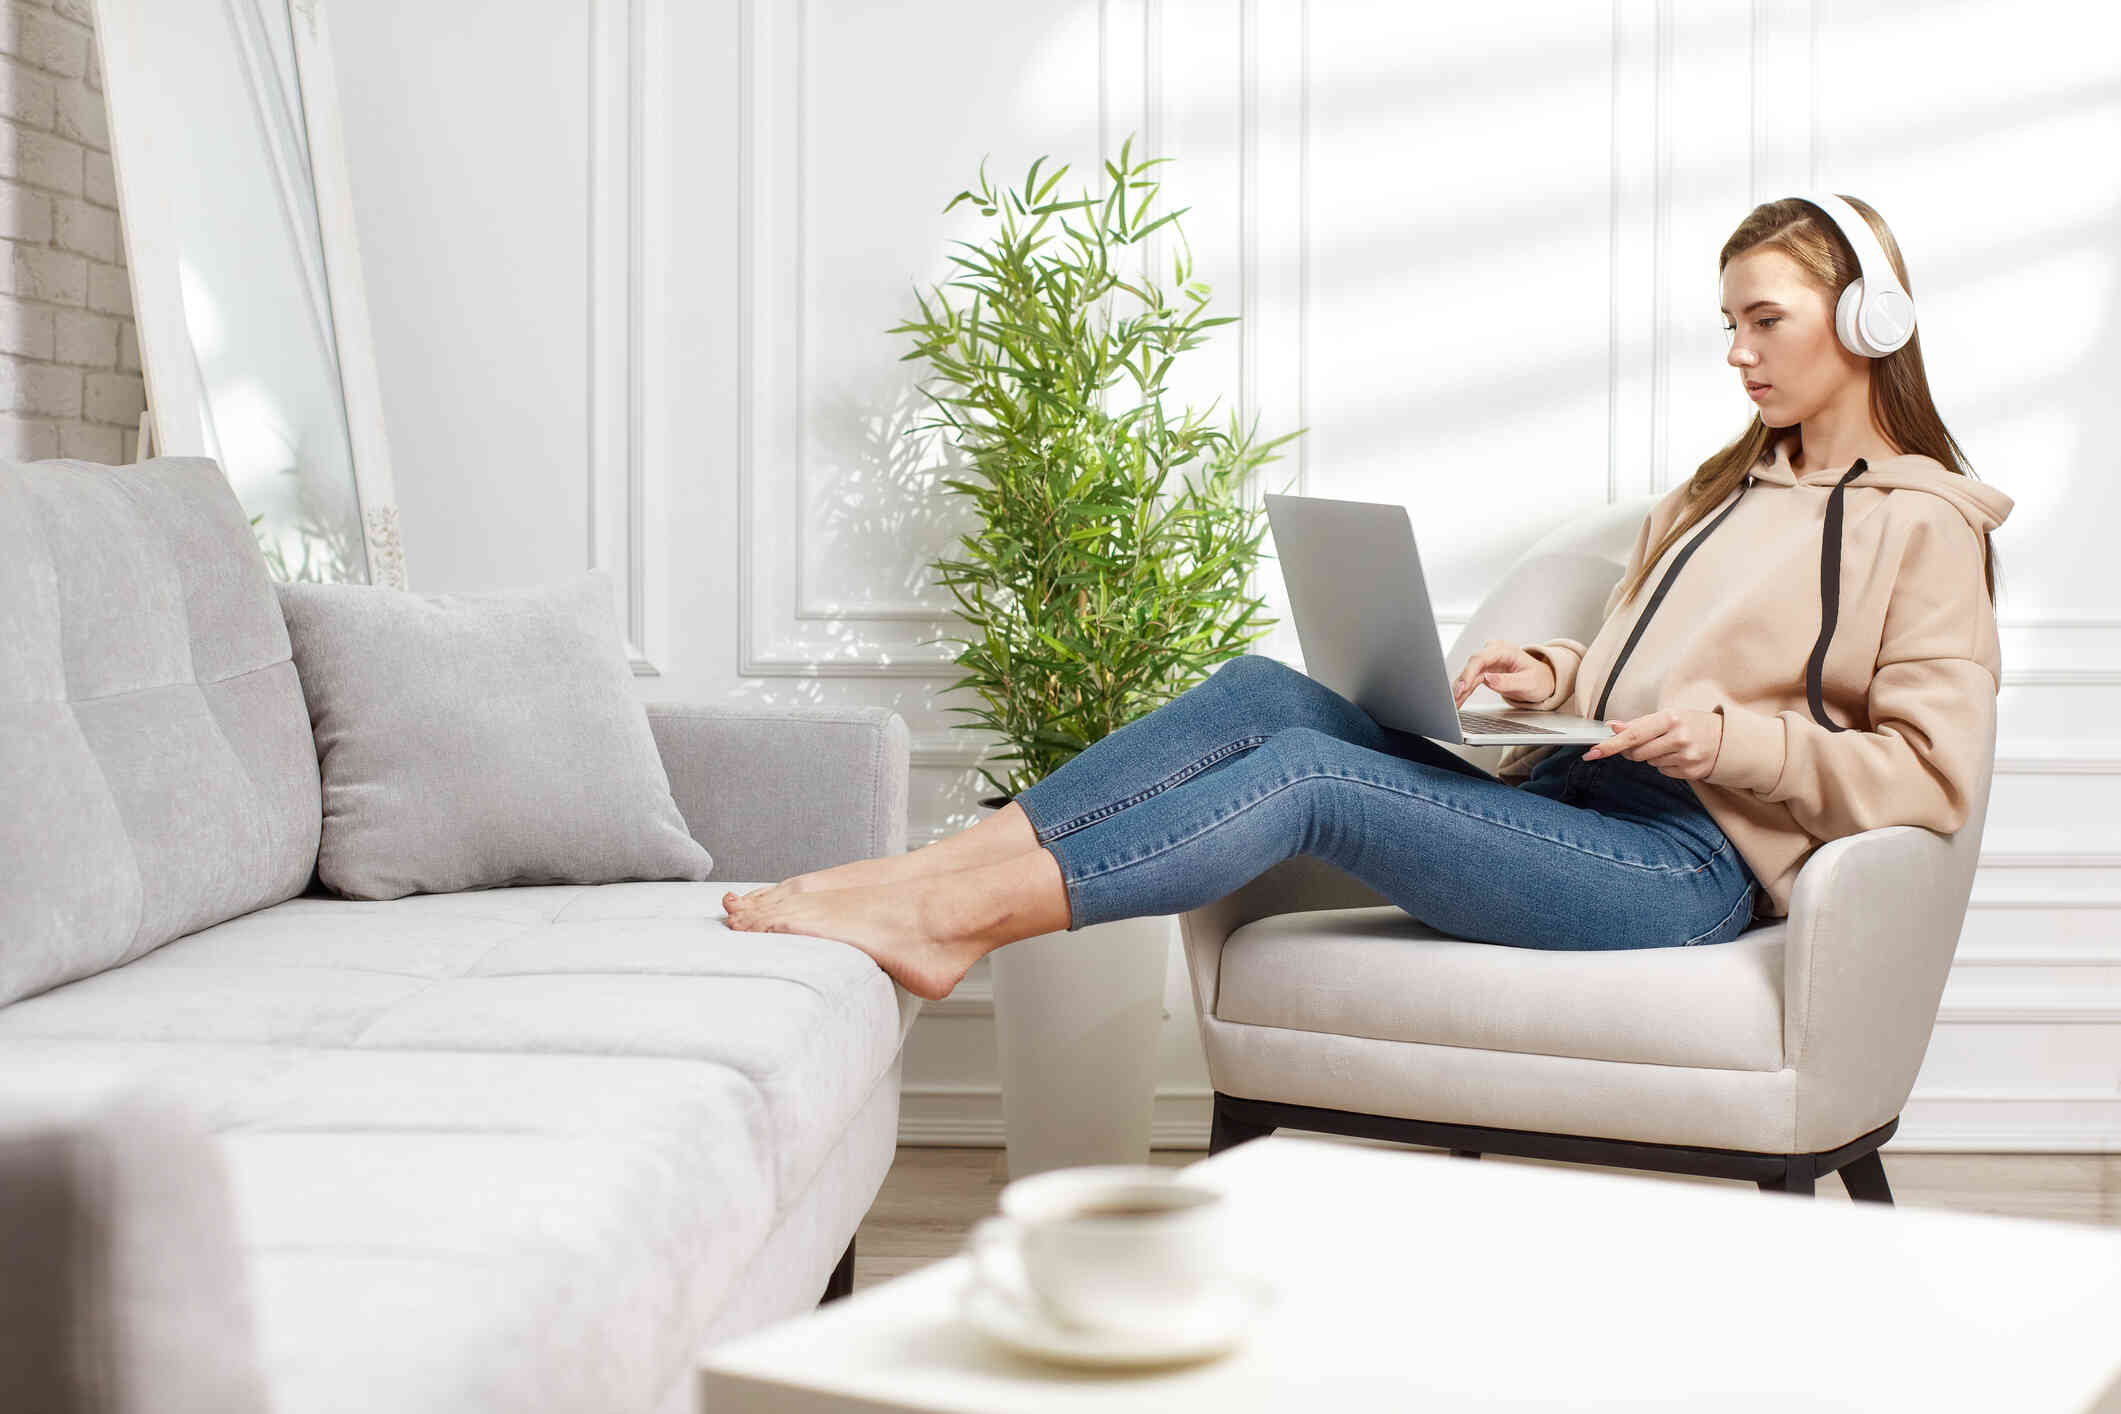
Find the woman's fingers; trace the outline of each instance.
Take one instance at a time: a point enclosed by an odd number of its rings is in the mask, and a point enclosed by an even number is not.
[[[1616,729],[1615,734],[1603,741],[1592,744],[1584,754],[1584,759],[1599,759],[1624,752],[1638,741],[1643,740],[1643,734],[1639,726],[1610,720],[1606,725]]]
[[[1608,720],[1607,725],[1615,729],[1615,734],[1603,741],[1594,744],[1585,752],[1585,759],[1596,759],[1625,753],[1643,744],[1655,741],[1673,728],[1675,723],[1669,713],[1653,713],[1630,721]]]
[[[1533,689],[1533,684],[1527,680],[1529,675],[1524,665],[1512,661],[1491,665],[1482,676],[1482,681],[1507,700],[1516,703],[1523,699],[1535,699],[1538,695]]]
[[[1452,685],[1455,702],[1461,704],[1477,682],[1481,673],[1484,669],[1484,653],[1477,653],[1469,658]]]
[[[1487,682],[1491,669],[1483,664],[1476,664],[1469,667],[1467,675],[1455,686],[1456,700],[1461,704],[1477,688]]]
[[[1478,687],[1491,672],[1501,675],[1514,665],[1516,650],[1499,640],[1490,640],[1471,656],[1453,685],[1455,701],[1461,705],[1474,689]]]

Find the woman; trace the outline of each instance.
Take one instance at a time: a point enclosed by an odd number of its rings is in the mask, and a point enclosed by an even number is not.
[[[1122,917],[1176,913],[1218,899],[1293,854],[1324,857],[1429,925],[1461,939],[1552,949],[1612,949],[1724,943],[1760,916],[1784,917],[1801,863],[1823,841],[1895,822],[1954,832],[1966,818],[2001,671],[1988,533],[2008,516],[2011,498],[1971,478],[1930,397],[1917,339],[1875,359],[1851,351],[1835,332],[1836,301],[1861,268],[1844,232],[1808,199],[1788,198],[1756,207],[1722,248],[1719,265],[1731,365],[1757,404],[1750,428],[1651,508],[1593,642],[1486,643],[1467,660],[1453,687],[1459,703],[1484,682],[1513,703],[1598,717],[1616,730],[1594,746],[1510,747],[1491,775],[1430,740],[1384,727],[1347,699],[1268,657],[1239,656],[1171,702],[1104,737],[973,828],[906,854],[849,863],[724,900],[731,928],[809,934],[853,943],[916,996],[943,998],[980,955],[1014,940]],[[1882,218],[1853,200],[1908,290],[1904,263]]]

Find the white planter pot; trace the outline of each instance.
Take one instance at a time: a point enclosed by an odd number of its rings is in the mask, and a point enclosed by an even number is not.
[[[1007,944],[987,955],[993,993],[1009,1178],[1013,1179],[1056,1168],[1093,1164],[1146,1164],[1148,1157],[1171,920],[1161,915],[1097,923],[1071,933],[1064,929]],[[983,813],[1000,808],[981,800]]]

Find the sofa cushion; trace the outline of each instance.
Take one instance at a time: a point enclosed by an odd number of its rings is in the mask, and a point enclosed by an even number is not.
[[[709,878],[714,860],[686,829],[627,665],[607,574],[592,572],[551,588],[470,594],[419,594],[361,585],[281,584],[278,589],[322,764],[323,819],[317,873],[327,889],[369,901],[503,885]]]
[[[0,1010],[0,1073],[9,1089],[81,1096],[144,1080],[202,1114],[223,1138],[254,1273],[264,1359],[278,1407],[309,1410],[647,1409],[735,1296],[731,1285],[809,1188],[853,1119],[898,1079],[893,1065],[916,1008],[859,949],[824,939],[730,931],[720,917],[722,884],[644,883],[587,888],[532,888],[366,902],[305,896],[176,942],[138,963]]]
[[[219,1042],[358,1050],[640,1057],[708,1062],[747,1078],[761,1135],[782,1187],[798,1186],[898,1050],[916,1006],[863,952],[845,943],[797,935],[741,932],[726,927],[720,895],[761,885],[662,883],[490,890],[372,902],[305,895],[177,941],[138,962],[0,1010],[0,1036]]]
[[[317,763],[287,635],[247,519],[214,462],[199,458],[159,458],[125,468],[69,461],[0,464],[0,859],[0,1005],[139,957],[169,940],[302,892],[315,866],[320,815]]]
[[[270,1407],[257,1361],[251,1293],[223,1157],[197,1116],[182,1105],[134,1093],[89,1107],[24,1105],[10,1096],[0,1104],[0,1349],[0,1407],[51,1414],[265,1414]]]
[[[728,1296],[726,1287],[774,1225],[773,1163],[755,1092],[740,1072],[700,1061],[555,1055],[516,1056],[98,1040],[0,1040],[9,1088],[49,1081],[57,1089],[140,1088],[209,1117],[225,1154],[257,1318],[257,1347],[276,1410],[437,1414],[463,1410],[578,1411],[647,1408]]]
[[[1226,1021],[1318,1033],[1550,1056],[1734,1070],[1776,1071],[1783,1067],[1783,924],[1761,920],[1726,944],[1592,952],[1532,949],[1450,938],[1393,907],[1361,907],[1276,914],[1235,929],[1223,948],[1214,1016]]]

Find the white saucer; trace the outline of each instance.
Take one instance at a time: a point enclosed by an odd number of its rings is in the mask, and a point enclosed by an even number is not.
[[[964,1318],[992,1338],[1019,1352],[1066,1364],[1105,1367],[1155,1365],[1204,1359],[1225,1353],[1240,1343],[1256,1316],[1272,1302],[1274,1290],[1263,1278],[1233,1275],[1227,1296],[1184,1314],[1184,1319],[1151,1329],[1081,1328],[1057,1323],[1040,1310],[1028,1309],[1015,1298],[972,1274],[961,1291],[960,1308]]]

